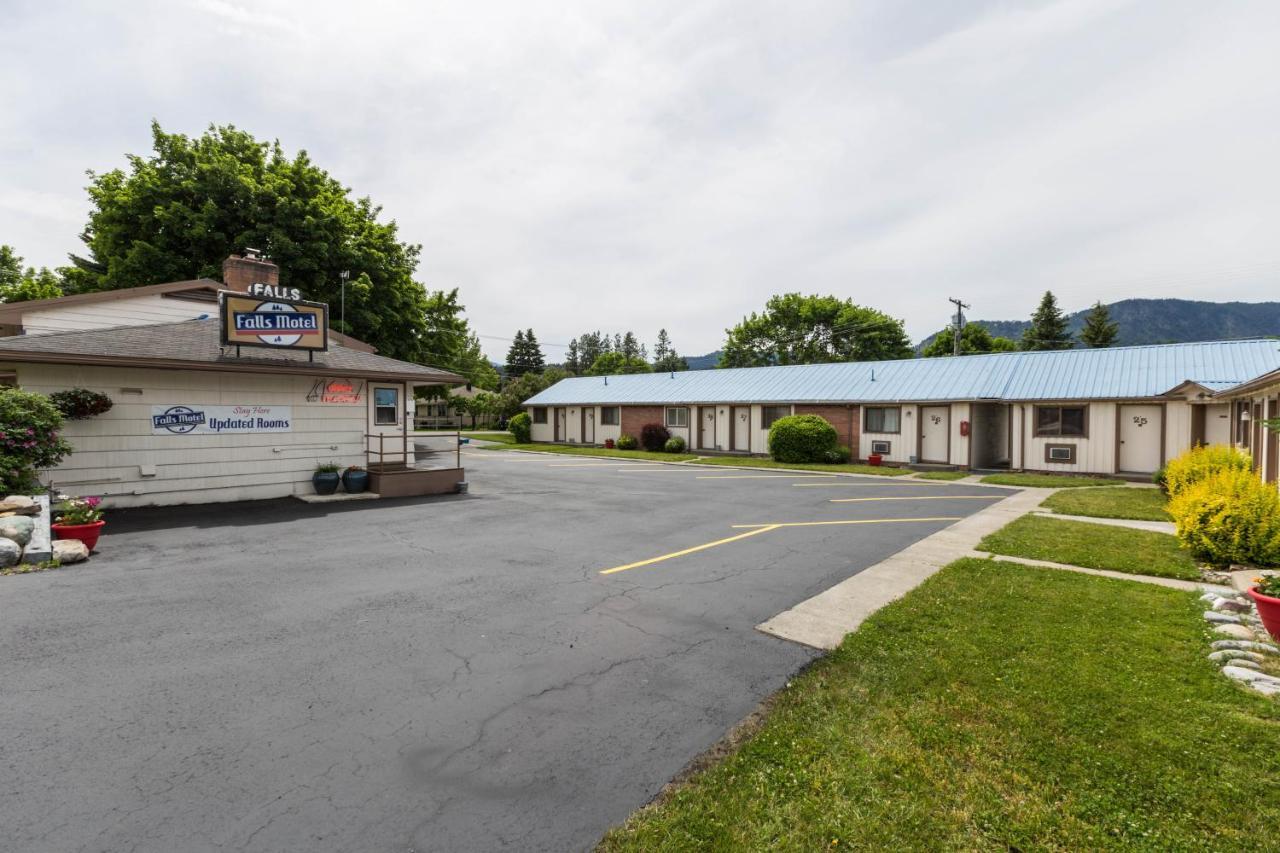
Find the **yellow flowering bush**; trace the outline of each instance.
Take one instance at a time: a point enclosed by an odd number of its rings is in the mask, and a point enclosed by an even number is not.
[[[1251,470],[1232,467],[1218,470],[1183,486],[1170,501],[1168,511],[1174,520],[1178,539],[1197,556],[1215,564],[1242,563],[1265,566],[1280,565],[1280,492],[1272,485],[1265,484]]]
[[[1167,463],[1163,471],[1164,488],[1170,496],[1174,496],[1187,487],[1218,471],[1229,470],[1250,471],[1252,467],[1251,457],[1246,453],[1226,445],[1196,446]]]

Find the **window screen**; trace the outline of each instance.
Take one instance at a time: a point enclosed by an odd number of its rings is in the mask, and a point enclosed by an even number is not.
[[[688,427],[688,409],[684,407],[674,407],[666,409],[666,427]]]
[[[874,433],[900,433],[900,407],[866,407],[864,411],[864,431]]]
[[[602,407],[601,412],[600,421],[602,425],[618,425],[620,422],[620,411],[619,407]]]
[[[769,429],[779,418],[790,416],[790,406],[766,406],[762,408],[762,428]]]
[[[374,388],[375,425],[396,425],[399,421],[398,388]]]

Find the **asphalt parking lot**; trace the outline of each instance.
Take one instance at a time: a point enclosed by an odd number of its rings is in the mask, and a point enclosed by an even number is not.
[[[115,512],[92,563],[41,574],[0,578],[0,767],[4,849],[52,851],[422,851],[587,849],[818,653],[755,631],[753,626],[1003,496],[990,488],[878,478],[837,478],[474,450],[464,457],[472,489],[467,496],[318,506],[292,501]]]

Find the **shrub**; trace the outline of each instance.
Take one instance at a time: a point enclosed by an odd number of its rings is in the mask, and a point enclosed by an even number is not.
[[[1248,454],[1226,445],[1211,445],[1192,448],[1167,463],[1164,469],[1165,490],[1172,496],[1178,495],[1182,490],[1214,473],[1225,469],[1247,471],[1252,470],[1252,460]]]
[[[112,409],[113,403],[107,395],[82,388],[73,388],[68,390],[54,392],[48,396],[50,400],[66,419],[75,420],[85,419],[102,414]]]
[[[40,488],[36,474],[37,470],[54,467],[72,451],[72,446],[58,435],[64,421],[62,415],[46,396],[13,388],[0,388],[0,494],[32,492]]]
[[[1163,494],[1168,495],[1168,485],[1166,479],[1166,467],[1161,465],[1152,475],[1152,481],[1159,489]]]
[[[682,453],[686,450],[686,442],[682,437],[674,436],[667,440],[663,448],[665,452],[677,454]]]
[[[776,461],[788,463],[826,462],[828,452],[838,452],[838,436],[836,430],[828,421],[817,415],[793,415],[778,419],[771,427],[768,440],[770,454]]]
[[[1247,563],[1258,565],[1280,565],[1280,493],[1272,486],[1264,483],[1250,470],[1231,467],[1217,470],[1181,488],[1170,501],[1168,510],[1175,522],[1178,539],[1196,556],[1216,564]]]
[[[851,458],[851,452],[848,447],[841,445],[834,449],[826,451],[822,461],[828,464],[847,464]]]
[[[624,434],[619,437],[616,442],[616,448],[623,450],[635,450],[638,446],[638,440],[633,436]]]
[[[663,450],[671,436],[667,428],[658,423],[649,423],[642,427],[640,435],[640,443],[646,450],[655,452]]]
[[[508,431],[514,436],[516,443],[524,444],[530,442],[531,438],[532,419],[527,412],[522,412],[512,416],[508,422]]]

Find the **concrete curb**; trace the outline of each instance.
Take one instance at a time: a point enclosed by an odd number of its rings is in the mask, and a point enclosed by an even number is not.
[[[1225,595],[1233,592],[1230,587],[1204,582],[1126,573],[1110,570],[1095,569],[1030,558],[988,553],[976,550],[960,556],[985,559],[989,558],[1031,566],[1055,569],[1121,580],[1133,581],[1194,592],[1212,592]]]
[[[1126,519],[1102,518],[1054,513],[1048,510],[1039,509],[1033,510],[1033,514],[1064,520],[1113,526],[1164,533],[1172,535],[1176,533],[1176,526],[1171,522],[1166,522]]]

